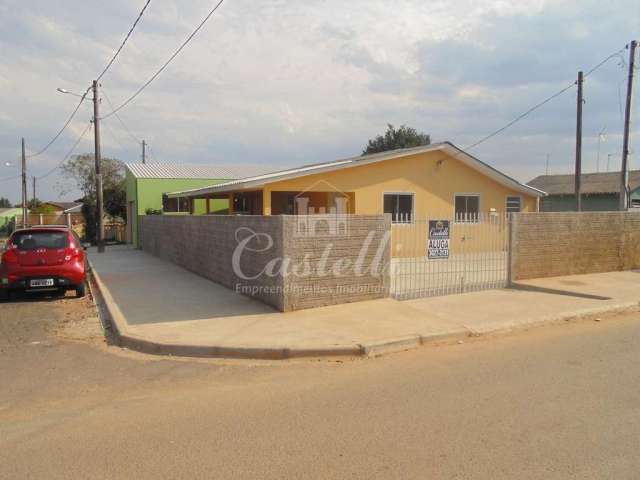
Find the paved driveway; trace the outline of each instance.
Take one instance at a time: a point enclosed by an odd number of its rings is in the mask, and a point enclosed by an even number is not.
[[[169,262],[161,260],[128,246],[108,246],[104,254],[98,254],[94,248],[88,249],[91,263],[99,273],[102,280],[108,287],[121,310],[131,325],[207,319],[273,313],[274,309],[260,302],[236,293],[232,290],[190,272]]]

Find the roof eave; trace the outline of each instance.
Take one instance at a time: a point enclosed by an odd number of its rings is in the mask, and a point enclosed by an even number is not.
[[[268,184],[292,178],[297,178],[355,166],[359,166],[431,151],[444,150],[454,157],[461,159],[464,163],[498,182],[509,186],[520,193],[537,197],[547,196],[545,192],[536,188],[523,184],[485,163],[449,142],[444,142],[419,148],[405,149],[395,154],[383,152],[360,160],[356,157],[339,161],[329,162],[316,166],[302,167],[249,178],[245,181],[239,180],[207,187],[173,192],[167,194],[169,198],[184,197],[190,198],[218,193],[227,193],[240,190],[248,190],[263,187]]]

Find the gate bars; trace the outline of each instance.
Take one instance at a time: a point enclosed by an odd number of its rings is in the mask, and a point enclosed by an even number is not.
[[[397,217],[392,225],[391,254],[391,284],[390,293],[393,298],[402,299],[447,295],[466,292],[506,287],[508,283],[509,261],[509,242],[510,232],[509,213],[486,213],[457,215],[451,218],[444,218],[439,216],[421,217],[406,215]],[[444,222],[439,226],[444,226],[448,222],[449,229],[448,254],[446,258],[428,259],[429,227],[429,220]]]

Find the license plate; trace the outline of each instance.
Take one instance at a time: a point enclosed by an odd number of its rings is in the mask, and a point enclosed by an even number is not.
[[[30,280],[30,284],[29,282],[30,287],[47,287],[54,286],[54,279],[33,279],[35,280]]]

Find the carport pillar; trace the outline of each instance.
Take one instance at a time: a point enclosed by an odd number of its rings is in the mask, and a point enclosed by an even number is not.
[[[228,196],[228,214],[231,215],[234,213],[234,195],[233,193],[229,193]]]
[[[263,209],[262,214],[265,215],[271,215],[271,192],[268,188],[263,188],[262,191],[262,199]]]

